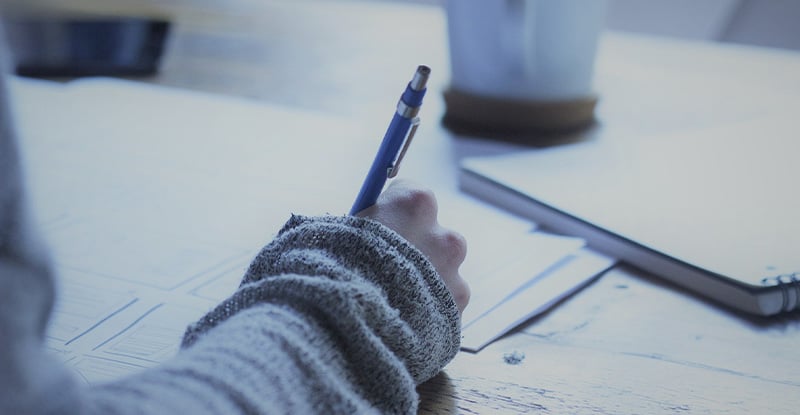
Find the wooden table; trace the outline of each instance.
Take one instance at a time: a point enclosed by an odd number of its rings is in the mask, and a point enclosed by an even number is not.
[[[800,410],[800,317],[797,313],[772,319],[750,317],[726,310],[640,271],[620,265],[586,289],[543,316],[477,354],[460,353],[441,375],[420,387],[420,413],[714,413],[791,414]],[[401,86],[419,62],[433,67],[433,78],[423,115],[424,123],[402,174],[430,182],[436,191],[454,191],[457,160],[466,155],[512,152],[519,147],[490,140],[454,136],[439,125],[443,104],[440,92],[446,87],[449,74],[444,14],[438,8],[377,2],[268,2],[239,0],[222,3],[204,0],[140,3],[76,0],[73,7],[119,13],[168,15],[176,22],[160,74],[142,81],[238,96],[358,118],[381,131]],[[646,139],[651,136],[700,128],[796,105],[794,97],[800,96],[800,55],[776,51],[696,43],[609,33],[604,37],[598,59],[596,85],[601,97],[597,125],[576,137],[583,140]]]

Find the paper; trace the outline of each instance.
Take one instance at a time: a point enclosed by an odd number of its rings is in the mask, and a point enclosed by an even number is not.
[[[480,242],[477,249],[472,249],[472,255],[467,257],[460,272],[467,277],[472,290],[475,294],[471,298],[469,307],[465,310],[462,318],[463,324],[467,325],[487,312],[527,284],[530,280],[550,268],[559,266],[564,259],[583,246],[583,239],[552,236],[539,233],[495,234],[490,230],[483,230],[480,239],[472,238],[473,243]]]
[[[11,86],[33,206],[45,238],[52,249],[57,270],[58,295],[53,317],[46,335],[46,346],[88,383],[109,380],[158,364],[176,353],[186,326],[234,292],[252,257],[268,242],[290,214],[344,214],[358,191],[365,170],[340,160],[371,160],[375,147],[372,135],[347,120],[321,114],[129,82],[100,79],[63,84],[15,79]],[[443,212],[443,225],[456,229],[468,239],[469,253],[460,271],[472,288],[472,300],[464,315],[466,345],[484,344],[508,331],[513,324],[563,297],[599,271],[595,267],[577,267],[576,252],[581,252],[584,240],[545,234],[536,230],[534,224],[454,191],[437,193]],[[574,272],[556,284],[557,274]]]
[[[615,260],[587,249],[582,249],[564,258],[558,264],[534,276],[528,285],[521,288],[499,303],[491,310],[478,318],[465,323],[462,327],[462,349],[469,351],[476,352],[531,318],[551,308],[560,301],[579,290],[614,265]]]
[[[613,265],[615,260],[586,248],[584,239],[551,234],[537,229],[536,224],[462,194],[453,195],[445,193],[439,195],[441,205],[447,208],[448,226],[463,234],[468,244],[468,254],[459,272],[470,286],[472,296],[462,316],[462,350],[476,352],[531,318],[550,309],[557,303],[585,286]]]
[[[293,212],[308,214],[345,213],[358,189],[363,171],[338,167],[341,160],[356,159],[371,160],[374,147],[362,141],[372,138],[355,123],[336,117],[247,101],[121,81],[98,79],[63,84],[12,78],[11,90],[34,213],[53,254],[57,270],[57,300],[45,344],[87,382],[105,381],[158,363],[174,355],[186,327],[235,290],[252,257],[268,242]],[[304,140],[315,143],[312,152]]]

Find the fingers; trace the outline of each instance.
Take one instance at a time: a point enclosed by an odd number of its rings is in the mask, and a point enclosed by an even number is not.
[[[471,289],[465,280],[458,274],[450,276],[443,276],[443,280],[451,293],[460,313],[462,313],[468,304],[471,296]]]
[[[431,250],[437,252],[437,258],[441,258],[443,262],[440,266],[457,268],[462,264],[466,257],[467,251],[467,243],[465,238],[458,232],[442,227],[437,224],[430,239]]]
[[[359,213],[358,216],[368,216],[381,220],[389,215],[393,221],[405,223],[414,221],[424,226],[431,226],[436,223],[438,208],[435,196],[431,190],[416,185],[410,181],[399,179],[392,182],[380,195],[375,205]],[[375,217],[376,213],[380,218]]]
[[[470,293],[469,287],[460,275],[458,269],[465,259],[467,252],[467,242],[461,234],[440,226],[437,219],[438,207],[435,196],[431,190],[419,186],[407,180],[395,180],[381,195],[375,205],[358,213],[358,215],[372,218],[381,222],[398,233],[415,246],[429,259],[451,292],[460,311],[464,309],[469,301]]]
[[[459,272],[459,268],[465,259],[467,254],[467,243],[465,238],[460,234],[454,231],[437,226],[439,230],[435,232],[436,236],[432,240],[432,244],[426,249],[435,253],[427,255],[441,276],[454,298],[460,312],[463,312],[469,301],[471,293],[468,285]]]

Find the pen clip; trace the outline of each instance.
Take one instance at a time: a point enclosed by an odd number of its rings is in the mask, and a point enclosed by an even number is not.
[[[387,174],[389,178],[394,178],[397,174],[399,170],[400,163],[404,157],[416,132],[418,128],[420,123],[420,117],[416,117],[411,120],[411,127],[405,139],[404,138],[404,143],[397,157],[388,170]]]

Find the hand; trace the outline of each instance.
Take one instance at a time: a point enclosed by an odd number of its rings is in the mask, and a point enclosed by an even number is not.
[[[440,275],[453,296],[461,313],[469,302],[470,290],[467,284],[459,274],[458,269],[466,257],[466,241],[460,234],[440,226],[437,220],[438,207],[435,196],[431,191],[419,187],[407,180],[398,179],[392,182],[388,188],[380,195],[375,205],[358,213],[357,216],[366,217],[379,221],[399,234],[425,254]]]

